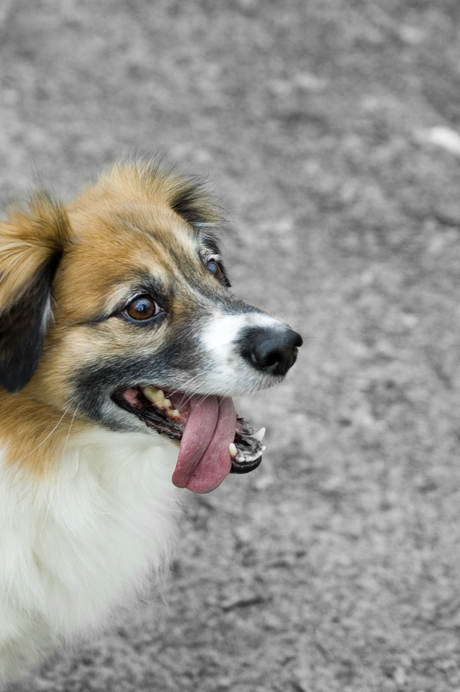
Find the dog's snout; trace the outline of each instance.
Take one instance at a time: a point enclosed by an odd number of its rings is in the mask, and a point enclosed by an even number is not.
[[[282,329],[253,327],[247,330],[241,342],[241,354],[252,366],[261,371],[277,376],[284,376],[296,361],[298,349],[303,343],[302,337],[296,332],[287,327]]]

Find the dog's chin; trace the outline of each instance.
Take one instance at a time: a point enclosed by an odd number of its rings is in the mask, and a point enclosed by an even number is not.
[[[222,470],[216,473],[247,473],[257,468],[262,460],[262,454],[265,448],[262,444],[264,430],[255,433],[252,427],[241,417],[236,414],[231,398],[207,395],[189,394],[174,390],[161,389],[153,385],[144,385],[117,390],[112,396],[112,401],[121,409],[143,423],[148,428],[168,437],[179,445],[179,459],[173,479],[176,485],[190,487],[191,471],[200,470],[202,465],[207,467],[207,474],[212,477],[211,467],[213,463]],[[210,459],[205,463],[211,452],[215,460]]]

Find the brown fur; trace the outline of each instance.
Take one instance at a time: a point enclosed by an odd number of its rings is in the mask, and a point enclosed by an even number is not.
[[[203,280],[215,284],[215,280],[204,268],[196,252],[196,239],[204,222],[207,228],[217,222],[218,214],[211,203],[194,182],[146,161],[116,165],[65,208],[43,193],[35,195],[27,209],[11,208],[6,222],[0,224],[0,302],[3,312],[14,314],[16,305],[30,299],[29,291],[35,277],[43,267],[53,261],[60,264],[50,271],[52,309],[40,362],[30,382],[17,395],[0,388],[0,436],[8,447],[8,459],[40,474],[49,472],[62,450],[71,428],[75,431],[87,425],[78,412],[68,411],[67,379],[75,364],[84,364],[86,359],[103,358],[126,351],[136,340],[138,349],[150,349],[162,340],[165,327],[160,327],[147,342],[144,334],[136,335],[123,320],[109,320],[93,323],[101,315],[109,316],[129,294],[130,286],[137,281],[142,268],[156,275],[165,284],[182,281],[176,262],[194,263],[193,270],[201,273]],[[194,307],[189,288],[184,280],[176,293],[182,297],[171,307],[176,316]],[[174,234],[174,253],[168,250],[171,245],[171,234]],[[21,420],[21,432],[18,436],[17,420]]]
[[[43,192],[34,194],[27,209],[11,206],[7,211],[8,222],[0,222],[0,303],[2,312],[11,307],[26,291],[32,279],[42,266],[53,257],[60,257],[67,243],[69,230],[65,210],[60,205],[56,204],[48,194]]]

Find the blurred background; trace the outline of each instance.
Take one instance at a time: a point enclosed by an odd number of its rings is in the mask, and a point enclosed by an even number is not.
[[[460,692],[460,312],[460,4],[453,0],[217,0],[0,0],[0,202],[23,197],[37,178],[66,200],[111,161],[126,155],[163,152],[191,173],[203,174],[236,230],[225,239],[225,255],[236,294],[286,320],[305,337],[298,363],[281,388],[240,401],[238,407],[257,427],[267,425],[267,449],[261,469],[246,477],[232,477],[210,496],[186,496],[177,556],[168,579],[131,610],[120,614],[110,631],[89,644],[73,647],[28,679],[9,688],[9,692],[143,692],[388,692]]]

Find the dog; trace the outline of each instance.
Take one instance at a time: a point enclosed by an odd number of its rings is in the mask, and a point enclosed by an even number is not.
[[[35,192],[26,206],[10,206],[0,228],[0,681],[6,682],[31,670],[66,641],[91,635],[107,621],[117,604],[144,585],[147,575],[159,569],[168,559],[173,544],[178,502],[185,489],[202,494],[214,490],[230,472],[245,474],[261,462],[263,429],[257,433],[236,413],[231,397],[278,384],[295,361],[302,338],[283,322],[233,297],[219,247],[219,212],[200,181],[151,159],[121,161],[106,171],[71,203],[63,206],[45,191]]]

